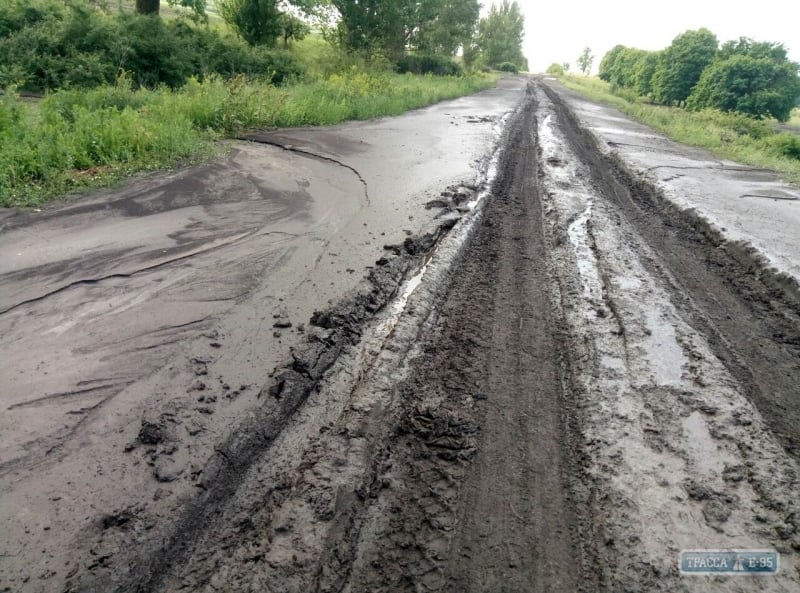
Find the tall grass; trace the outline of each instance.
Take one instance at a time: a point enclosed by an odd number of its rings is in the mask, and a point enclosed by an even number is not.
[[[170,167],[181,161],[203,159],[215,152],[215,140],[235,136],[248,128],[326,125],[353,119],[363,119],[397,114],[442,100],[475,92],[493,85],[497,78],[480,74],[461,77],[439,77],[387,74],[369,74],[353,68],[317,81],[303,82],[283,87],[237,78],[227,81],[213,76],[201,81],[191,79],[186,86],[176,92],[165,88],[155,90],[135,89],[124,79],[114,86],[106,86],[86,91],[59,91],[49,95],[36,106],[22,101],[12,92],[0,97],[0,206],[29,206],[80,187],[102,185],[129,172]]]
[[[683,109],[653,105],[631,93],[612,92],[610,85],[596,78],[566,75],[559,77],[564,85],[589,98],[612,106],[679,142],[707,149],[720,157],[738,161],[752,166],[774,170],[779,173],[789,182],[800,185],[800,137],[790,133],[775,133],[774,122],[753,119],[742,114],[728,113],[712,110],[693,112]]]

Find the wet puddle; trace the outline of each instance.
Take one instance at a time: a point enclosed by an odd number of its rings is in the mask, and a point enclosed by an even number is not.
[[[661,385],[676,385],[681,383],[683,374],[684,354],[682,349],[677,340],[674,327],[664,316],[661,312],[653,309],[646,309],[644,313],[645,321],[648,331],[643,340],[643,346],[649,369],[656,384]]]

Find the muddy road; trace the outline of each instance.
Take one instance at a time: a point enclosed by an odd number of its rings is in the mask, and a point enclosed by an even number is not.
[[[443,175],[420,144],[417,176],[403,186],[404,172],[380,165],[403,140],[393,130],[423,122],[401,118],[332,131],[311,130],[254,135],[258,150],[274,150],[304,166],[326,166],[306,176],[337,175],[341,196],[305,196],[313,207],[297,208],[299,196],[283,194],[288,210],[241,217],[231,228],[268,237],[296,224],[289,252],[249,241],[244,262],[240,238],[228,264],[281,284],[311,242],[303,233],[338,241],[347,263],[363,277],[344,284],[318,264],[281,301],[258,279],[218,279],[216,291],[245,286],[249,296],[224,311],[206,309],[192,346],[209,352],[163,350],[191,339],[173,331],[157,353],[168,365],[149,364],[151,379],[131,378],[130,390],[97,406],[102,412],[62,433],[41,425],[38,440],[24,440],[25,425],[4,434],[3,521],[10,535],[0,556],[0,590],[100,592],[555,592],[800,591],[800,308],[798,240],[772,222],[798,216],[791,199],[797,192],[767,173],[713,160],[707,154],[674,145],[606,108],[583,101],[551,80],[514,78],[487,98],[464,105],[464,130],[456,131],[452,103],[421,113],[431,138],[445,121],[451,151],[479,162]],[[677,565],[681,549],[773,549],[782,555],[778,574],[760,577],[682,576]],[[37,331],[24,332],[24,317],[11,326],[32,343],[53,321],[37,321],[38,288],[20,278],[5,316],[23,313]],[[196,282],[229,269],[223,259],[184,273],[193,303],[200,302]],[[355,232],[325,235],[324,225],[376,225],[380,239],[355,246]],[[56,295],[93,285],[66,277],[46,289]],[[756,213],[743,210],[741,195],[772,195]],[[106,270],[104,278],[136,280],[151,294],[154,280]],[[10,408],[35,408],[20,394]],[[257,259],[279,252],[283,266]],[[246,352],[227,361],[213,351]],[[160,312],[161,300],[137,295]],[[136,395],[156,386],[159,398]]]

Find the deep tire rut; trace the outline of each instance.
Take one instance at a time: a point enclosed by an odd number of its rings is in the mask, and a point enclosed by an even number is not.
[[[584,129],[560,96],[546,85],[540,86],[553,103],[570,143],[591,174],[593,183],[632,225],[659,256],[674,285],[677,306],[691,319],[692,325],[704,333],[716,354],[732,374],[746,389],[748,398],[752,400],[771,425],[787,451],[800,459],[800,407],[797,396],[800,379],[800,294],[795,285],[775,276],[759,255],[727,241],[693,212],[680,210],[646,181],[633,175],[618,159],[603,154],[594,136]],[[664,270],[657,264],[650,267],[654,274],[664,277]]]
[[[468,244],[430,339],[411,379],[401,387],[405,409],[389,461],[392,469],[387,475],[391,485],[372,514],[368,540],[362,541],[350,591],[442,591],[455,592],[578,591],[584,569],[577,547],[577,525],[568,486],[562,387],[556,320],[551,313],[541,206],[538,195],[535,107],[533,103],[510,125],[512,131],[482,224]]]

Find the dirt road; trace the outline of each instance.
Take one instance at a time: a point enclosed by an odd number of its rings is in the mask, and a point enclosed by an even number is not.
[[[515,79],[489,116],[469,114],[475,126],[503,122],[498,154],[482,161],[482,175],[420,200],[405,200],[403,217],[422,217],[417,228],[367,249],[353,268],[369,268],[365,279],[315,311],[269,301],[258,318],[251,304],[239,307],[253,325],[286,332],[284,320],[306,325],[284,350],[271,350],[273,375],[256,386],[238,389],[237,361],[225,368],[228,389],[210,383],[212,361],[195,354],[187,370],[172,370],[169,386],[181,386],[200,407],[211,407],[229,391],[253,392],[252,398],[223,412],[237,419],[215,424],[215,434],[193,433],[196,421],[175,398],[146,408],[134,427],[105,420],[124,434],[125,452],[94,447],[96,467],[135,474],[118,501],[99,504],[90,494],[96,475],[82,488],[88,500],[55,510],[30,502],[50,522],[66,514],[70,530],[52,540],[24,502],[40,471],[53,503],[63,498],[52,478],[86,459],[73,450],[104,438],[100,427],[84,433],[61,463],[33,463],[4,473],[4,521],[17,537],[0,558],[0,586],[9,591],[155,592],[160,591],[401,592],[796,591],[800,589],[800,312],[792,237],[770,243],[763,221],[779,215],[765,207],[755,228],[743,223],[731,237],[699,199],[691,210],[668,193],[682,188],[651,174],[603,132],[612,116],[549,81]],[[350,160],[339,158],[326,132],[302,131],[254,137],[298,157],[308,153],[339,161],[343,191],[330,211],[309,219],[349,218],[346,208],[355,192],[378,201],[367,163],[376,153],[352,144]],[[779,574],[762,577],[686,577],[677,570],[680,549],[767,548],[782,554]],[[753,182],[747,170],[698,173],[694,182],[729,187]],[[218,314],[198,330],[203,341],[237,347],[237,335],[220,331]],[[613,128],[647,137],[651,156],[660,139],[620,119]],[[386,208],[373,221],[388,233],[401,219]],[[764,172],[752,171],[761,187],[792,193]],[[686,160],[699,156],[692,149],[669,148]],[[455,134],[449,146],[457,152],[469,139]],[[52,564],[35,556],[51,540],[62,544],[45,548]],[[416,123],[397,119],[385,122],[385,129]],[[130,460],[109,465],[99,453]],[[445,106],[429,116],[433,120],[453,108]],[[416,185],[404,193],[424,195]]]

